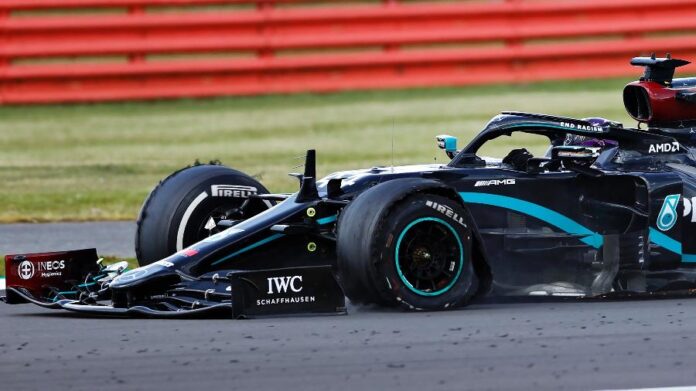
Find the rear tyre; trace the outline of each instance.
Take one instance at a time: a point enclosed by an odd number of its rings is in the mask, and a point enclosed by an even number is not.
[[[342,212],[337,229],[337,246],[339,279],[346,294],[351,301],[358,303],[375,303],[383,305],[400,305],[409,310],[440,310],[465,305],[474,294],[478,284],[472,261],[472,236],[468,214],[460,204],[444,196],[420,193],[410,195],[397,202],[385,201],[385,193],[391,190],[386,183],[369,190],[359,196]]]
[[[211,219],[216,222],[222,219],[245,219],[261,212],[272,205],[267,201],[255,200],[248,202],[242,213],[240,208],[251,194],[268,194],[267,189],[255,179],[239,171],[221,165],[197,165],[177,171],[159,183],[148,196],[141,209],[137,222],[135,245],[136,254],[139,264],[143,266],[164,258],[205,238],[218,230],[206,228]]]

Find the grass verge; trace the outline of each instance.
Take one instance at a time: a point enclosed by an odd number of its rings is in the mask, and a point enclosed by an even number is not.
[[[436,162],[446,162],[445,156],[435,147],[434,135],[447,133],[458,136],[462,144],[476,134],[490,118],[502,110],[541,112],[578,117],[601,116],[627,122],[621,100],[621,87],[628,79],[546,83],[518,86],[499,86],[343,93],[322,95],[300,95],[108,104],[0,107],[0,201],[0,222],[44,221],[119,220],[134,218],[144,197],[157,182],[171,172],[196,161],[218,160],[259,178],[272,191],[294,191],[297,182],[285,174],[296,170],[304,151],[310,148],[318,149],[318,171],[322,175],[339,170],[383,165]],[[485,152],[502,155],[512,148],[512,140],[504,141]],[[537,140],[513,140],[539,152],[544,148]],[[392,158],[392,137],[394,141],[394,154]]]

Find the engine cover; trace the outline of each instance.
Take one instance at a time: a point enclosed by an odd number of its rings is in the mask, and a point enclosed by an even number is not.
[[[658,58],[652,57],[640,57],[632,59],[631,65],[642,66],[646,68],[644,75],[638,81],[630,83],[624,88],[623,97],[625,107],[629,115],[634,119],[654,127],[678,127],[693,126],[696,122],[696,78],[673,79],[674,72],[677,67],[688,65],[688,61],[673,59],[669,57],[665,58]]]

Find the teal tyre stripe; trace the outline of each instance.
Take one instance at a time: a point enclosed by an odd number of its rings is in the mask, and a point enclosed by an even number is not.
[[[431,217],[424,217],[413,221],[404,228],[399,236],[396,244],[395,257],[396,270],[399,277],[408,289],[417,294],[423,296],[437,296],[449,291],[456,282],[458,280],[464,265],[464,249],[459,236],[455,229],[449,224],[442,219]],[[414,226],[417,224],[426,221],[430,221],[439,223],[447,227],[452,233],[456,239],[460,250],[459,264],[456,275],[446,287],[434,292],[428,292],[417,289],[406,279],[399,264],[399,251],[402,240],[407,232]]]

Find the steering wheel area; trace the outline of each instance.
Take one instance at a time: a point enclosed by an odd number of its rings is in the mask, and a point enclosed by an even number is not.
[[[579,166],[586,167],[592,166],[599,156],[602,151],[615,145],[615,142],[610,142],[569,135],[570,137],[552,142],[544,157],[536,157],[525,148],[519,148],[511,150],[502,160],[502,163],[515,170],[530,173],[559,172],[567,169],[571,170]]]

